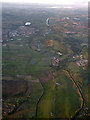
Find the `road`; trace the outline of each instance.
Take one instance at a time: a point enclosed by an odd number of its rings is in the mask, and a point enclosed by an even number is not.
[[[46,21],[46,25],[49,26],[49,18],[47,18]]]

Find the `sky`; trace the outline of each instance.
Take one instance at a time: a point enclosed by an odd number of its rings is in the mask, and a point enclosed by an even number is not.
[[[3,2],[15,2],[28,3],[36,3],[49,4],[68,4],[66,5],[75,4],[87,4],[89,0],[0,0]]]

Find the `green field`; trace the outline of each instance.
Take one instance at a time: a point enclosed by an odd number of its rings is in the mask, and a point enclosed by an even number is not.
[[[49,82],[44,85],[45,91],[45,92],[39,104],[38,105],[37,118],[49,118],[52,116],[50,114],[53,110],[54,100],[55,86],[55,82],[52,81],[54,80],[50,80]]]
[[[79,98],[80,97],[77,93],[76,89],[73,87],[73,83],[72,82],[64,73],[65,72],[60,71],[58,74],[58,76],[53,79],[55,80],[50,80],[49,82],[44,85],[45,91],[45,92],[39,104],[38,105],[38,118],[71,118],[71,116],[74,116],[75,112],[80,107],[80,103]],[[60,83],[60,85],[56,85],[56,83]],[[50,114],[53,113],[53,115]]]

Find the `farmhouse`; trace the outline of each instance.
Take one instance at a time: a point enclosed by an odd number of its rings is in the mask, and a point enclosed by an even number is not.
[[[62,56],[62,53],[60,52],[56,53],[61,56]]]
[[[88,60],[80,59],[82,60],[80,60],[76,62],[78,66],[85,66],[88,62]]]
[[[59,66],[59,59],[55,57],[53,57],[52,60],[52,65],[55,66]]]
[[[73,22],[73,25],[79,25],[75,22]]]
[[[60,86],[61,84],[60,83],[56,83],[56,85]]]

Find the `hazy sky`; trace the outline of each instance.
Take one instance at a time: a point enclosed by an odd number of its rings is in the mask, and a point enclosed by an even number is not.
[[[45,4],[43,3],[54,4],[79,4],[77,3],[87,4],[89,0],[0,0],[3,2],[19,2],[26,3],[24,2],[35,3],[42,3]]]

